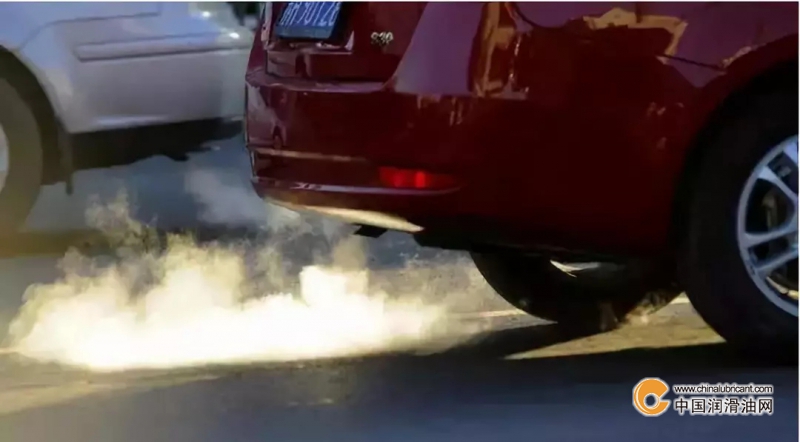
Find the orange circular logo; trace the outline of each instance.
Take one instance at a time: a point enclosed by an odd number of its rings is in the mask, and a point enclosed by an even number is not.
[[[662,415],[668,408],[671,401],[663,398],[669,390],[668,384],[659,378],[643,378],[633,389],[633,395],[632,400],[634,408],[643,415],[649,417]],[[646,399],[651,396],[655,399],[652,405],[646,404]]]

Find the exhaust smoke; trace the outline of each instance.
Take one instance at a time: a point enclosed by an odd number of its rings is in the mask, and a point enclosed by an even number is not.
[[[201,243],[188,236],[173,235],[163,239],[129,217],[126,199],[90,210],[88,219],[118,244],[112,256],[91,257],[72,250],[61,261],[62,278],[53,284],[30,286],[25,294],[25,303],[9,328],[10,347],[21,356],[102,371],[304,359],[348,356],[412,348],[433,341],[458,339],[477,331],[479,326],[456,321],[448,314],[453,300],[469,296],[470,287],[432,299],[428,292],[438,285],[431,277],[445,275],[473,284],[475,268],[450,263],[438,270],[427,263],[418,276],[410,264],[373,271],[368,269],[363,239],[346,235],[349,228],[325,220],[309,219],[270,205],[262,211],[263,203],[246,188],[224,185],[207,172],[196,172],[186,181],[190,191],[206,206],[207,221],[233,224],[254,223],[263,228],[256,239],[234,243]]]

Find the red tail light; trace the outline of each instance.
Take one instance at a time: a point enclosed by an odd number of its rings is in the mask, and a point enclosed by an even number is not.
[[[457,182],[452,176],[413,169],[404,169],[389,167],[380,167],[379,172],[380,180],[383,186],[399,189],[417,189],[424,190],[445,189],[455,187]]]

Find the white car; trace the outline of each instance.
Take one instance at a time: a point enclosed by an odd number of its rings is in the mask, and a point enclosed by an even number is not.
[[[42,184],[65,181],[71,191],[71,174],[76,167],[91,166],[104,161],[129,162],[147,155],[142,149],[169,154],[210,139],[232,136],[239,131],[244,107],[244,72],[253,38],[252,32],[240,24],[228,3],[0,3],[0,234],[15,231],[25,220]]]

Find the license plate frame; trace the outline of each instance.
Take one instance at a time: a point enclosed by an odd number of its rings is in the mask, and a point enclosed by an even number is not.
[[[276,37],[286,40],[304,40],[327,41],[334,39],[340,31],[345,9],[343,2],[329,1],[321,2],[289,2],[282,9],[280,15],[275,23],[273,31]]]

